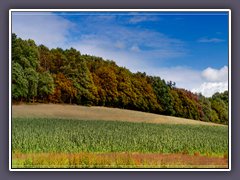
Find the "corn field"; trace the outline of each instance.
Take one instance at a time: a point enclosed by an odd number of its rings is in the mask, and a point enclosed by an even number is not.
[[[228,127],[226,126],[184,125],[154,124],[108,121],[97,121],[69,120],[57,119],[29,118],[13,118],[12,125],[12,153],[68,153],[91,152],[129,152],[152,153],[183,153],[192,154],[197,153],[209,155],[226,155],[228,152]]]

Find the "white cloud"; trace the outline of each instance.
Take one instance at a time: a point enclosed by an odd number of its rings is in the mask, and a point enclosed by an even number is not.
[[[165,80],[166,81],[171,81],[169,80],[176,82],[176,86],[180,88],[184,88],[189,90],[200,85],[202,81],[201,75],[201,71],[192,69],[190,67],[178,66],[177,67],[173,67],[157,68],[155,67],[147,68],[147,74],[153,75],[154,76],[158,76]],[[146,70],[146,67],[145,68]]]
[[[219,69],[216,69],[209,67],[202,71],[201,75],[203,79],[204,82],[199,86],[192,89],[193,92],[201,92],[204,96],[209,97],[213,95],[214,93],[219,92],[223,92],[226,90],[228,90],[228,67],[226,66],[223,67]]]
[[[229,67],[226,66],[222,67],[222,68],[218,70],[219,69],[216,69],[209,67],[202,72],[202,76],[208,81],[215,82],[227,81],[228,77],[228,68]]]
[[[207,97],[211,97],[214,93],[219,92],[223,92],[228,89],[228,68],[229,67],[225,66],[219,69],[207,68],[202,71],[193,69],[189,67],[179,66],[177,67],[162,68],[148,67],[144,67],[143,72],[145,68],[146,73],[151,75],[158,76],[159,76],[167,81],[172,81],[176,82],[176,86],[180,88],[184,88],[185,89],[190,90],[195,93],[201,93],[205,96]],[[214,73],[210,73],[208,74],[209,69],[211,69],[211,72],[214,70]],[[211,74],[215,75],[211,78],[209,77]],[[205,77],[206,73],[209,76]],[[215,76],[216,74],[220,76]]]
[[[23,39],[32,39],[38,44],[43,44],[50,48],[60,47],[64,46],[67,41],[69,30],[71,28],[75,25],[74,24],[67,20],[61,17],[49,12],[37,12],[39,13],[33,12],[35,13],[27,12],[20,12],[18,13],[13,13],[12,18],[12,32],[16,34]]]
[[[169,80],[176,82],[176,86],[179,88],[183,88],[191,91],[195,93],[201,93],[205,96],[207,97],[211,97],[214,93],[219,92],[223,92],[228,89],[228,83],[227,74],[224,75],[226,76],[222,76],[222,80],[216,79],[216,81],[210,81],[205,78],[204,78],[202,74],[206,71],[206,69],[202,71],[193,69],[189,67],[180,66],[176,67],[169,67],[163,68],[151,67],[148,65],[144,65],[140,71],[145,71],[147,74],[160,77],[166,81],[171,81]],[[227,67],[225,66],[219,70],[218,71]]]
[[[201,38],[197,41],[203,43],[217,43],[225,41],[225,40],[217,38]]]
[[[147,67],[147,63],[144,58],[145,57],[141,57],[141,53],[137,53],[133,51],[129,50],[129,51],[123,48],[115,47],[106,39],[104,41],[95,39],[83,40],[79,42],[73,44],[70,46],[74,47],[82,53],[80,54],[87,54],[101,57],[105,59],[112,60],[113,60],[120,66],[125,67],[129,69],[133,72],[135,72],[139,71],[145,67]]]
[[[199,88],[193,89],[191,90],[194,92],[201,92],[204,96],[209,97],[211,97],[214,93],[219,92],[221,92],[219,93],[226,91],[224,90],[228,90],[228,82],[205,82],[201,84]]]
[[[124,66],[128,67],[128,65],[132,66],[131,63],[135,59],[138,61],[146,61],[146,65],[152,62],[150,60],[156,59],[160,62],[169,59],[186,55],[186,51],[184,48],[184,43],[180,40],[168,37],[158,32],[148,30],[130,29],[120,26],[99,26],[97,32],[91,33],[78,37],[78,40],[67,45],[74,47],[79,50],[83,54],[88,54],[98,56],[102,56],[103,58],[116,60],[122,65],[121,61],[125,61],[124,59],[120,59],[121,56],[128,59],[133,58]],[[97,29],[91,26],[87,29]]]

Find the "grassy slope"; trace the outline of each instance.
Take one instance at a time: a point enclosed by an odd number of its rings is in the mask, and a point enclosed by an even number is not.
[[[98,107],[91,107],[72,105],[49,104],[45,104],[29,105],[24,104],[22,105],[12,105],[12,111],[13,117],[27,117],[58,118],[69,119],[92,120],[111,120],[122,121],[137,122],[141,122],[171,124],[183,124],[206,125],[211,125],[222,126],[222,125],[194,120],[182,118],[167,116],[159,115],[155,114],[136,111],[120,109],[116,108]]]

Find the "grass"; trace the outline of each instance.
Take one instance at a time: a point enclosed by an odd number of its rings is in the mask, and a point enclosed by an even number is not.
[[[94,121],[74,120],[31,118],[13,118],[12,139],[12,152],[30,153],[65,152],[71,153],[84,152],[117,152],[168,153],[184,153],[193,154],[197,152],[201,154],[216,155],[225,155],[228,151],[228,131],[227,127],[222,127],[191,125],[179,125],[157,124],[121,122],[107,121]]]
[[[95,107],[87,107],[67,105],[48,105],[23,105],[13,106],[12,133],[12,164],[13,168],[227,168],[228,164],[228,126],[215,124],[180,118],[156,115],[154,114],[113,108]]]
[[[90,107],[74,105],[58,104],[22,104],[20,105],[13,105],[12,107],[13,117],[32,118],[37,118],[35,117],[44,118],[51,118],[85,120],[102,120],[113,121],[111,120],[119,121],[138,122],[142,123],[142,122],[158,124],[179,124],[200,125],[204,125],[225,126],[220,124],[188,119],[176,117],[159,115],[157,114],[143,112],[123,109],[114,108],[100,107],[94,106]]]

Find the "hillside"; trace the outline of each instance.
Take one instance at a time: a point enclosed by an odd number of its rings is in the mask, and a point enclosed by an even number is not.
[[[49,49],[43,45],[37,46],[33,40],[22,40],[13,33],[12,38],[12,99],[14,103],[24,102],[27,103],[31,102],[36,103],[72,104],[83,105],[111,107],[126,109],[178,117],[222,124],[228,124],[228,91],[221,93],[215,93],[212,97],[208,98],[200,94],[193,93],[190,91],[177,87],[176,83],[171,81],[167,82],[160,77],[147,75],[145,72],[139,72],[133,73],[127,68],[118,66],[114,60],[104,60],[104,58],[87,55],[82,55],[80,52],[73,48],[63,50],[62,48]]]
[[[31,105],[23,104],[21,105],[12,105],[12,111],[13,117],[26,117],[30,118],[34,117],[35,118],[39,117],[44,118],[57,118],[68,119],[91,120],[100,120],[119,121],[140,122],[155,123],[159,124],[163,123],[164,124],[187,124],[206,125],[210,125],[223,126],[223,125],[207,122],[198,121],[189,119],[181,118],[174,117],[142,112],[138,111],[129,110],[114,108],[100,107],[94,106],[90,107],[74,105],[50,104],[39,104]]]

